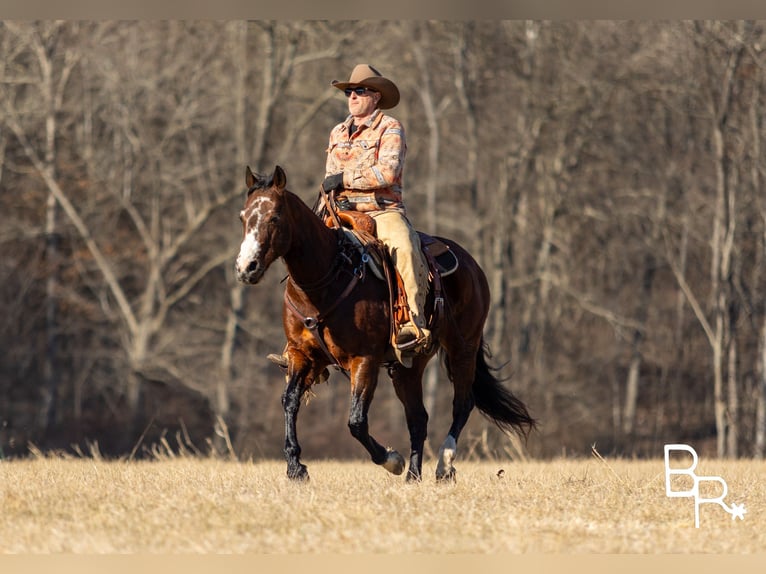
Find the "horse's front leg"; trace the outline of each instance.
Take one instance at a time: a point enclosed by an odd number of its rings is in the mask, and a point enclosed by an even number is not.
[[[286,387],[282,397],[282,403],[285,419],[285,438],[284,453],[287,463],[287,477],[296,480],[308,480],[309,476],[305,465],[300,462],[301,448],[298,441],[297,432],[297,419],[302,397],[313,381],[311,374],[311,366],[301,355],[289,354],[289,362]]]
[[[373,462],[380,465],[393,474],[398,475],[403,472],[405,464],[403,457],[395,450],[383,447],[369,434],[368,415],[369,408],[372,401],[377,383],[378,375],[377,363],[361,360],[351,368],[351,404],[348,425],[351,433],[368,451]]]

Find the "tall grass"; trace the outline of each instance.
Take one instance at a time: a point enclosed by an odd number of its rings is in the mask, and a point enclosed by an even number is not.
[[[154,460],[102,460],[94,448],[90,454],[77,457],[37,453],[32,459],[0,461],[0,553],[313,553],[554,552],[577,553],[745,553],[766,551],[766,461],[700,461],[699,474],[723,476],[729,487],[728,501],[746,504],[745,520],[734,520],[717,505],[702,506],[701,527],[695,530],[692,499],[671,499],[665,496],[663,461],[589,460],[459,462],[456,484],[435,484],[433,464],[424,464],[424,482],[410,485],[371,463],[306,459],[312,479],[301,485],[287,481],[283,461],[237,462],[229,459],[158,450]]]

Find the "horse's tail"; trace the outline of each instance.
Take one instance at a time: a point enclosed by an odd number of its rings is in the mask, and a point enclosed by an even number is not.
[[[477,352],[475,376],[472,389],[476,407],[479,411],[503,430],[516,432],[526,438],[531,430],[536,426],[536,421],[529,413],[525,404],[503,385],[501,380],[492,373],[499,370],[488,365],[487,360],[489,353],[487,345],[482,338],[481,344]]]

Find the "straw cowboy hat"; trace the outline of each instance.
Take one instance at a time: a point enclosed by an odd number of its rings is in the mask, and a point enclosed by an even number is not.
[[[382,109],[389,109],[394,107],[398,104],[400,97],[399,91],[396,85],[390,80],[384,77],[380,72],[370,65],[364,64],[360,64],[354,67],[348,82],[341,82],[337,80],[333,80],[331,84],[340,90],[344,90],[349,87],[356,87],[358,86],[367,87],[380,93],[382,98],[379,101],[378,107]]]

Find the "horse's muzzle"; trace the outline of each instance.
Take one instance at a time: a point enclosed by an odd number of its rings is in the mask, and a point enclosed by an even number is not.
[[[241,269],[236,265],[236,275],[239,282],[246,284],[253,285],[259,282],[263,276],[265,270],[264,266],[258,264],[257,262],[253,261],[248,264],[246,268]]]

